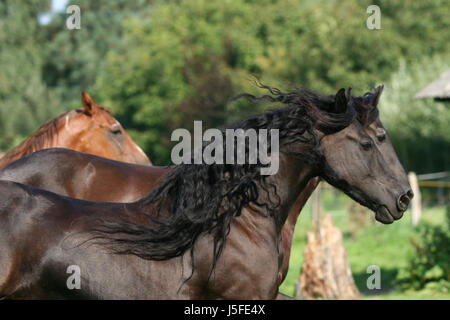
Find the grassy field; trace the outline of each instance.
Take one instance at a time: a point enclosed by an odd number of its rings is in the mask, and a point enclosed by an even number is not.
[[[413,248],[409,239],[419,237],[419,230],[411,225],[410,212],[406,212],[404,217],[390,225],[383,225],[375,221],[372,213],[361,208],[355,209],[363,211],[355,220],[356,212],[352,215],[346,214],[352,201],[344,195],[334,196],[331,190],[327,189],[322,192],[321,201],[323,208],[323,213],[331,215],[335,226],[339,227],[343,234],[344,243],[355,282],[364,299],[450,299],[450,293],[444,293],[429,291],[401,291],[395,287],[395,279],[399,271],[407,265],[408,257],[413,254]],[[310,204],[308,203],[299,218],[295,231],[288,275],[281,287],[280,291],[290,296],[294,296],[295,284],[299,275],[303,257],[303,251],[306,244],[306,232],[311,228],[311,213]],[[371,275],[365,272],[370,265],[378,265],[381,270],[381,290],[368,290],[366,284],[367,278]],[[425,208],[421,220],[434,224],[440,224],[444,221],[445,213],[445,207]],[[332,208],[341,208],[333,211]]]

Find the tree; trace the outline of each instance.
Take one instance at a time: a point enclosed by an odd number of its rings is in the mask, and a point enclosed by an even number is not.
[[[58,112],[59,100],[48,89],[42,79],[42,69],[43,59],[41,55],[42,45],[37,15],[48,10],[50,1],[36,0],[21,2],[6,0],[1,0],[0,5],[0,64],[1,68],[0,77],[0,149],[5,150],[10,148],[19,142],[26,136],[35,130],[46,120]]]
[[[210,126],[220,126],[258,111],[259,107],[244,101],[232,104],[226,99],[240,92],[257,92],[248,77],[255,74],[265,82],[286,89],[292,82],[328,94],[334,93],[336,88],[353,86],[355,92],[362,94],[373,86],[389,80],[391,73],[399,67],[400,59],[410,62],[422,55],[441,50],[449,50],[448,41],[436,41],[443,34],[438,30],[449,25],[438,4],[413,5],[411,13],[406,6],[385,1],[378,1],[382,15],[382,29],[374,31],[366,28],[366,7],[373,3],[369,1],[360,2],[280,0],[229,0],[225,1],[195,0],[181,1],[157,2],[139,15],[123,20],[122,44],[107,53],[104,68],[95,85],[96,92],[107,104],[112,106],[125,126],[132,129],[133,136],[157,163],[168,163],[170,131],[179,126],[190,128],[192,119],[203,120]],[[422,36],[416,40],[407,30],[411,27],[415,27]]]
[[[123,0],[106,1],[90,0],[76,0],[68,2],[67,6],[74,5],[80,6],[81,30],[69,30],[65,27],[68,16],[65,11],[55,14],[49,24],[41,27],[45,43],[43,54],[45,61],[43,79],[49,87],[53,88],[61,95],[64,108],[74,108],[79,107],[79,96],[82,91],[91,91],[97,77],[103,69],[106,53],[110,51],[120,51],[126,49],[126,44],[120,41],[123,30],[123,20],[132,16],[139,16],[142,11],[150,7],[154,1],[148,0],[127,1]]]
[[[450,53],[423,58],[411,64],[401,60],[399,69],[392,74],[391,78],[387,83],[380,103],[381,113],[381,118],[388,131],[399,158],[407,171],[414,171],[420,173],[427,173],[446,170],[450,170],[450,129],[448,125],[450,121],[450,113],[446,104],[442,102],[437,102],[430,99],[413,99],[418,92],[448,69],[448,62],[450,58]]]

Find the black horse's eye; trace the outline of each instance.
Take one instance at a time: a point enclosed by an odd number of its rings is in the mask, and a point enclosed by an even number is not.
[[[386,138],[386,131],[382,128],[377,128],[376,131],[376,136],[378,141],[381,142],[385,140]]]
[[[371,141],[363,141],[360,143],[364,150],[368,150],[372,148],[373,145]]]
[[[379,142],[381,142],[385,140],[386,139],[386,135],[384,134],[380,134],[376,136],[378,137],[377,138]]]

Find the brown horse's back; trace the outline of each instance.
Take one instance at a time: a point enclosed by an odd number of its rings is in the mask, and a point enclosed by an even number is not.
[[[120,162],[99,157],[93,155],[62,148],[53,148],[38,151],[20,159],[0,170],[0,180],[6,180],[18,182],[73,198],[95,201],[112,202],[130,202],[140,199],[150,192],[158,183],[161,177],[168,171],[168,167],[154,167]]]

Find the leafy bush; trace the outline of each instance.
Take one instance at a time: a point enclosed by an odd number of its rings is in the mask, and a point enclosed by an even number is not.
[[[380,104],[381,111],[380,115],[384,125],[388,131],[397,154],[402,164],[406,170],[422,173],[450,170],[450,133],[448,123],[450,123],[450,114],[447,103],[437,102],[432,99],[415,99],[414,96],[422,89],[449,69],[450,51],[431,56],[427,56],[410,63],[400,60],[400,68],[392,74],[390,80],[386,84]]]
[[[446,213],[446,224],[437,226],[425,225],[424,224],[419,243],[412,239],[411,242],[415,250],[415,254],[411,257],[408,267],[400,272],[397,278],[398,283],[402,289],[408,289],[412,288],[416,290],[426,289],[435,291],[450,292],[450,205]]]

